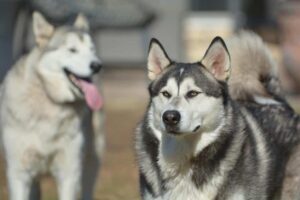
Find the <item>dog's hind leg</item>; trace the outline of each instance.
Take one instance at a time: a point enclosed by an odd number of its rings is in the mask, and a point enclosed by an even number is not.
[[[94,113],[89,112],[83,127],[85,131],[85,147],[83,163],[82,180],[81,185],[82,183],[82,200],[92,200],[93,198],[94,188],[96,184],[98,172],[101,165],[101,159],[103,151],[104,146],[103,113],[102,111],[92,112]]]
[[[38,180],[34,180],[31,185],[29,199],[32,200],[41,200],[41,191],[40,184]]]
[[[82,200],[92,200],[93,198],[94,189],[97,179],[98,172],[100,165],[100,160],[96,154],[97,153],[92,152],[89,152],[86,156],[84,160],[83,166],[82,179]]]

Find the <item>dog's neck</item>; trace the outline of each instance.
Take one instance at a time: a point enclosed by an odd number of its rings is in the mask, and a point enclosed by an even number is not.
[[[182,136],[174,136],[167,133],[161,133],[160,151],[159,149],[160,154],[160,158],[164,160],[165,162],[176,165],[185,165],[189,163],[191,159],[196,157],[206,148],[217,140],[221,133],[221,130],[224,125],[222,121],[217,128],[211,132],[205,132],[193,134]]]

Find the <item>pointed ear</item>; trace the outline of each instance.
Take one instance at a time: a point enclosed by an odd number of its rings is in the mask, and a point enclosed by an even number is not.
[[[84,15],[80,13],[81,14],[78,14],[73,25],[75,26],[73,27],[75,27],[82,30],[87,31],[89,30],[89,24],[88,20]]]
[[[160,42],[157,39],[153,38],[152,38],[150,42],[149,49],[147,66],[148,70],[148,78],[151,80],[155,80],[159,74],[161,74],[164,69],[165,68],[171,64],[171,61],[168,56]]]
[[[36,44],[41,47],[46,45],[49,40],[50,39],[54,32],[54,26],[49,23],[39,12],[34,12],[33,15],[33,30],[35,38]]]
[[[201,62],[206,68],[209,72],[210,71],[217,80],[225,81],[229,79],[231,67],[230,58],[230,56],[225,43],[223,39],[221,37],[217,37],[215,38],[214,38],[206,52]]]

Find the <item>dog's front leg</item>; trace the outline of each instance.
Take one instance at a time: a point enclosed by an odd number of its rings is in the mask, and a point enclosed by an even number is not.
[[[7,174],[8,176],[9,192],[10,200],[27,200],[29,199],[29,195],[30,187],[32,179],[29,174],[29,173],[19,171],[9,167],[8,170]]]
[[[62,200],[74,200],[78,199],[78,195],[81,191],[80,184],[81,179],[82,163],[82,145],[83,139],[80,135],[68,142],[57,155],[55,159],[53,170],[53,174],[56,179],[58,187],[59,199]]]
[[[62,200],[75,200],[79,198],[77,197],[80,192],[81,188],[80,189],[81,171],[80,160],[79,156],[76,161],[75,158],[72,163],[72,159],[68,159],[68,164],[64,165],[65,164],[61,163],[61,166],[57,173],[55,173],[55,175],[58,187],[59,199]]]
[[[59,199],[62,200],[74,200],[78,199],[77,195],[79,190],[79,186],[80,180],[77,176],[79,175],[75,174],[65,174],[61,181],[59,185]]]

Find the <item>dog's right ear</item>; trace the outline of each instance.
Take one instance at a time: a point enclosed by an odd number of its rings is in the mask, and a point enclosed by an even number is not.
[[[227,81],[229,78],[231,70],[231,66],[230,57],[228,50],[224,41],[221,37],[215,37],[208,48],[201,62],[205,67],[217,80],[222,81]]]
[[[148,77],[150,80],[154,80],[158,77],[157,76],[161,74],[163,70],[171,64],[171,61],[168,56],[160,42],[157,39],[153,38],[152,38],[150,42],[149,49],[147,64],[148,72]]]
[[[90,28],[88,20],[85,15],[84,16],[81,12],[80,14],[78,14],[76,18],[74,23],[74,27],[75,27],[81,30],[88,31],[89,31],[89,26]]]
[[[54,26],[49,23],[39,12],[34,12],[33,15],[33,30],[35,38],[36,44],[40,47],[41,47],[45,46],[53,34],[54,32]]]

